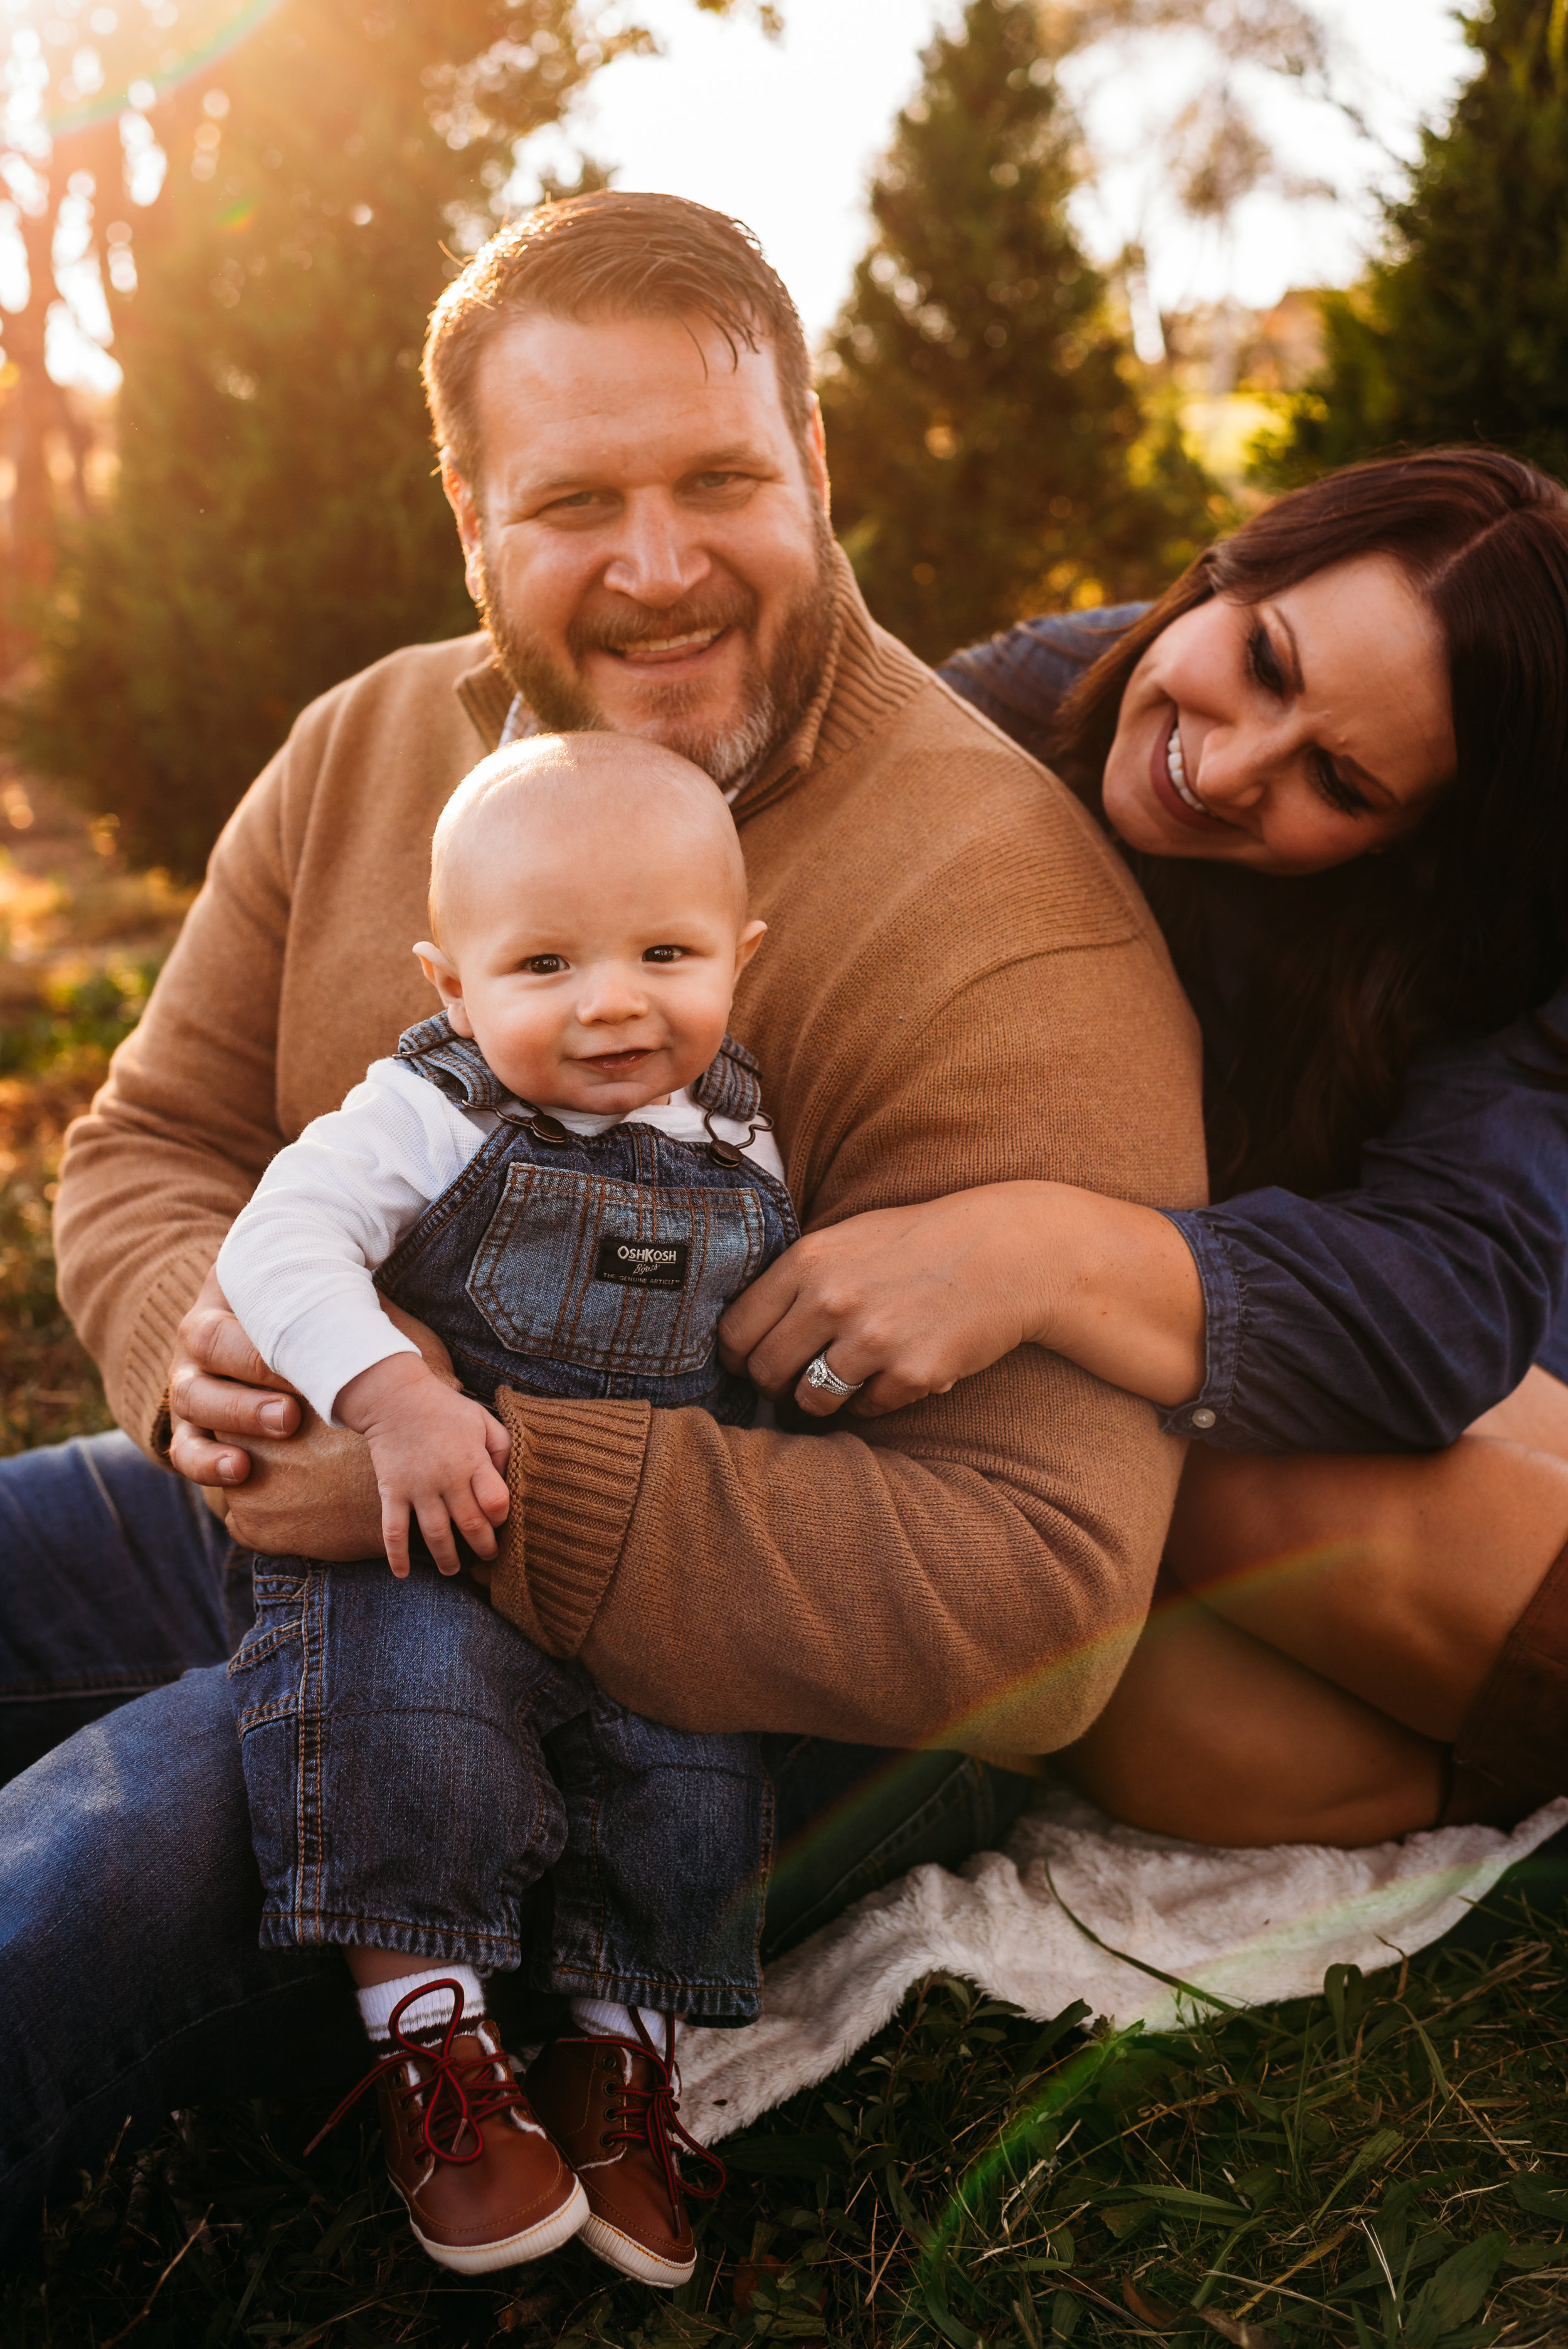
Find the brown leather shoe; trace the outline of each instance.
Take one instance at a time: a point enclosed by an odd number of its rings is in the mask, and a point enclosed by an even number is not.
[[[673,2062],[673,2020],[669,2022],[662,2056],[639,2023],[637,2039],[578,2035],[559,2036],[538,2057],[525,2078],[530,2102],[586,2189],[590,2214],[581,2229],[581,2241],[604,2262],[647,2284],[669,2290],[689,2279],[696,2262],[695,2244],[684,2197],[714,2198],[724,2189],[724,2165],[688,2136],[677,2118],[679,2079]],[[699,2188],[684,2178],[677,2166],[676,2141],[707,2168],[715,2182]]]
[[[394,2048],[350,2093],[306,2149],[308,2155],[368,2086],[377,2086],[389,2178],[407,2206],[414,2234],[433,2261],[464,2273],[480,2273],[538,2260],[575,2236],[590,2214],[588,2199],[515,2084],[496,2025],[484,2018],[460,2032],[464,1992],[457,1982],[424,1985],[395,2008],[389,2020]],[[397,2025],[411,1999],[445,1987],[454,1993],[454,2013],[439,2048],[406,2039]]]

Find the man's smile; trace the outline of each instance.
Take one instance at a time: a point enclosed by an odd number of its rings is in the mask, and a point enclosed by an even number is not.
[[[600,647],[628,663],[652,662],[661,665],[695,657],[709,650],[729,629],[722,626],[657,638],[650,637],[620,647]]]

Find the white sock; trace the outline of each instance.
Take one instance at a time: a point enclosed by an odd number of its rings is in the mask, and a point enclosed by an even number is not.
[[[571,2002],[571,2018],[576,2029],[590,2035],[637,2039],[633,2010],[620,2004],[597,2000],[573,1999]],[[665,2050],[666,2016],[658,2011],[640,2008],[635,2010],[655,2050],[662,2057]]]
[[[391,2044],[390,2018],[393,2009],[411,1992],[442,1982],[458,1982],[463,1992],[462,2030],[486,2014],[484,1984],[475,1971],[464,1963],[419,1967],[394,1980],[357,1988],[357,1999],[362,2020],[372,2042]],[[416,1999],[404,2012],[398,2028],[407,2038],[431,2033],[439,2037],[451,2021],[455,2002],[449,1992],[431,1990],[428,1995]]]

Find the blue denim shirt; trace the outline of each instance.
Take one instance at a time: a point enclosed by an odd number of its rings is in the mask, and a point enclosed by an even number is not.
[[[1233,1450],[1259,1452],[1417,1450],[1445,1445],[1517,1384],[1533,1362],[1568,1380],[1568,1100],[1562,1062],[1527,1019],[1494,1037],[1432,1047],[1415,1060],[1394,1122],[1364,1149],[1357,1187],[1311,1201],[1271,1186],[1202,1210],[1171,1211],[1199,1266],[1208,1319],[1203,1390],[1161,1420],[1170,1430]],[[1088,664],[1147,607],[1134,605],[1029,621],[944,663],[943,678],[1037,756],[1046,757],[1058,700]],[[1218,987],[1195,1007],[1208,1045],[1222,1044],[1229,1010],[1244,982],[1260,913],[1244,873],[1212,866],[1209,913]],[[1568,985],[1540,1014],[1559,1035],[1568,1034]]]
[[[719,1137],[706,1145],[677,1140],[647,1124],[625,1122],[593,1136],[576,1135],[555,1120],[521,1114],[474,1043],[456,1036],[443,1012],[404,1032],[397,1057],[463,1107],[499,1112],[501,1123],[377,1271],[377,1288],[441,1336],[466,1389],[489,1403],[500,1384],[546,1396],[636,1398],[664,1406],[701,1405],[727,1425],[750,1423],[758,1397],[748,1380],[725,1371],[717,1355],[716,1329],[726,1306],[799,1235],[793,1206],[783,1185]],[[710,1117],[762,1122],[756,1062],[730,1038],[690,1092]]]

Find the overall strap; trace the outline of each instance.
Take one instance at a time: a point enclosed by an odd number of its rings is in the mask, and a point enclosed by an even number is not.
[[[496,1110],[511,1097],[489,1066],[477,1043],[456,1034],[444,1010],[406,1030],[399,1039],[397,1059],[433,1084],[459,1107],[473,1110]]]
[[[493,1111],[511,1098],[473,1040],[457,1036],[444,1010],[404,1030],[397,1045],[397,1060],[431,1082],[461,1108]],[[727,1034],[714,1061],[689,1087],[696,1105],[712,1114],[744,1122],[756,1116],[760,1107],[761,1092],[757,1061],[747,1049]]]
[[[694,1102],[707,1112],[743,1123],[756,1116],[762,1102],[758,1062],[748,1050],[727,1033],[716,1058],[689,1088]]]

